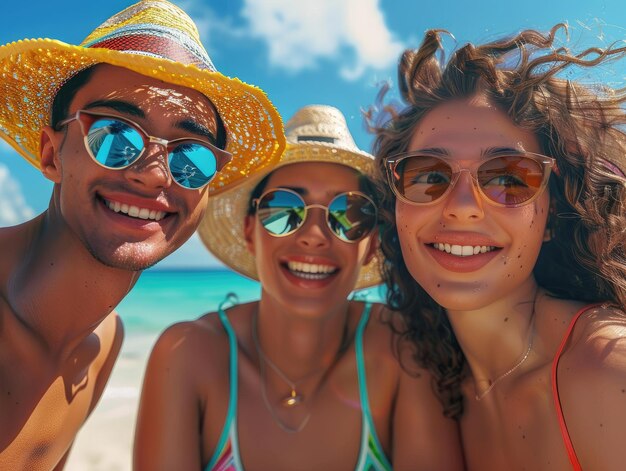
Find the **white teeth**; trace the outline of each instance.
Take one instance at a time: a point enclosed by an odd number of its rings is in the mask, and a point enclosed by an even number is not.
[[[311,279],[322,279],[326,278],[338,270],[336,267],[328,265],[316,264],[312,264],[301,262],[288,261],[287,264],[288,268],[293,274],[302,278]]]
[[[121,212],[129,216],[146,220],[148,219],[152,220],[159,221],[167,214],[162,211],[150,210],[146,208],[140,208],[136,206],[131,206],[122,203],[104,200],[107,207],[113,211],[117,213]]]
[[[438,250],[457,256],[464,257],[475,255],[482,253],[486,253],[497,248],[494,246],[485,246],[453,245],[445,243],[433,243],[432,246]]]

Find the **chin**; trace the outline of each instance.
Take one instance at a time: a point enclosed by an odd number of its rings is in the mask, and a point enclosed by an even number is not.
[[[102,264],[108,267],[128,271],[143,271],[153,266],[167,256],[170,252],[165,253],[147,244],[127,244],[112,251],[100,250],[93,249],[92,247],[87,247],[93,258]]]
[[[479,309],[489,305],[502,296],[503,291],[498,288],[494,289],[487,284],[482,282],[454,283],[443,281],[432,286],[424,286],[424,288],[431,297],[441,306],[446,310],[455,311],[471,311]]]

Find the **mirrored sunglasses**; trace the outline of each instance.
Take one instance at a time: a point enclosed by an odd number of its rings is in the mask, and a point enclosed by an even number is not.
[[[148,135],[139,125],[127,119],[100,113],[78,110],[75,115],[59,122],[58,126],[63,126],[75,120],[79,122],[87,151],[94,161],[101,166],[113,170],[119,170],[127,168],[139,160],[150,143],[162,145],[167,151],[168,169],[173,180],[183,188],[194,190],[200,189],[209,183],[218,171],[222,169],[231,159],[232,155],[204,140],[192,138],[182,138],[169,141]]]
[[[398,198],[407,203],[418,205],[425,205],[437,202],[447,195],[458,180],[461,172],[468,170],[484,199],[491,204],[503,207],[518,207],[529,203],[536,199],[546,187],[551,169],[555,163],[554,159],[540,154],[528,153],[497,155],[477,162],[468,168],[461,168],[457,161],[431,155],[415,153],[408,153],[386,158],[388,182]]]
[[[283,237],[292,234],[300,228],[306,220],[309,208],[319,208],[325,210],[327,224],[332,233],[341,240],[347,242],[357,242],[371,232],[377,224],[377,208],[373,201],[365,194],[355,191],[342,193],[335,196],[328,206],[317,204],[307,205],[301,196],[292,190],[286,189],[272,189],[252,202],[256,210],[258,219],[268,233],[277,237]]]

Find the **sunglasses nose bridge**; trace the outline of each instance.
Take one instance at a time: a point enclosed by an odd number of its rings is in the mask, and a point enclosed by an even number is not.
[[[168,149],[169,141],[161,138],[147,135],[145,137],[145,145],[146,147],[145,152],[148,153],[150,145],[154,145],[161,149],[161,152],[167,155]]]
[[[145,135],[144,142],[144,148],[139,156],[127,169],[130,178],[147,186],[167,188],[172,184],[172,177],[168,161],[168,141],[157,137]],[[155,145],[159,150],[154,149]]]
[[[312,204],[304,207],[305,212],[303,220],[297,233],[297,237],[299,242],[307,246],[322,246],[328,243],[329,237],[333,236],[326,231],[330,229],[328,221],[328,212],[327,207],[321,204]],[[323,211],[321,213],[311,212],[310,209],[318,209]]]
[[[321,216],[324,220],[328,220],[328,208],[321,204],[311,204],[304,207],[305,213],[304,220],[302,224],[303,226],[309,222],[313,221],[318,224],[321,228],[324,221],[320,221],[320,220],[316,218],[310,210],[313,209],[318,209],[323,211],[322,216]],[[317,218],[321,217],[318,214]]]
[[[483,215],[483,196],[478,183],[477,179],[471,170],[467,168],[460,168],[453,174],[447,194],[445,195],[444,210],[446,217],[460,220],[481,218]],[[462,172],[467,172],[467,177],[463,179]]]

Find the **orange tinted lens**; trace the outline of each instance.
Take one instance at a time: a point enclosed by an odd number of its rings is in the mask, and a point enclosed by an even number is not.
[[[396,166],[394,173],[397,189],[401,195],[410,201],[418,203],[429,203],[438,199],[445,193],[449,186],[452,178],[452,168],[444,161],[435,157],[427,156],[410,156],[400,161]]]
[[[544,167],[539,161],[525,156],[503,156],[488,160],[480,166],[477,172],[478,183],[486,197],[497,203],[507,206],[515,206],[523,203],[534,197],[540,189],[544,178]]]

